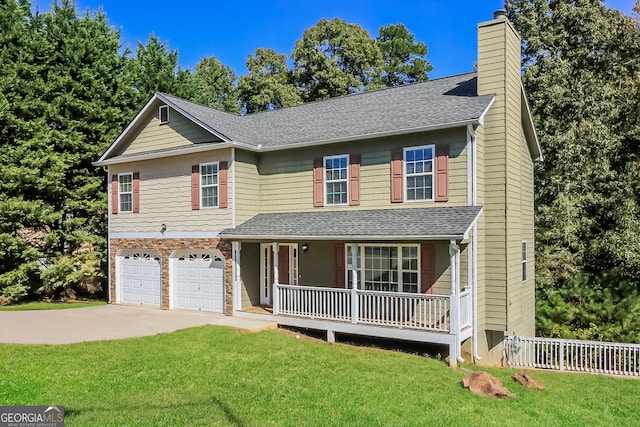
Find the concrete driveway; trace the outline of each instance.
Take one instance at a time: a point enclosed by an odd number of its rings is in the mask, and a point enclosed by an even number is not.
[[[245,331],[255,331],[277,328],[277,323],[259,320],[225,316],[216,314],[171,310],[164,310],[118,305],[101,306],[54,310],[0,312],[0,343],[33,344],[65,344],[81,342],[119,339],[154,335],[208,324],[225,326]]]

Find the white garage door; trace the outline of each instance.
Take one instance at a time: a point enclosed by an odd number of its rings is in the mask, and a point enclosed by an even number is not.
[[[156,253],[141,251],[124,252],[120,257],[120,289],[121,295],[120,302],[124,304],[131,304],[149,306],[160,307],[161,303],[161,262],[159,257]]]
[[[179,254],[174,258],[174,277],[173,275],[175,308],[182,309],[223,313],[224,291],[224,270],[225,266],[224,259],[220,254],[191,252]]]

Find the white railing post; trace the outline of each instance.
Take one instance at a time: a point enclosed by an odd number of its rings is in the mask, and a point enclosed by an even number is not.
[[[278,285],[279,281],[278,270],[278,258],[279,246],[277,242],[272,242],[273,256],[273,281],[274,279],[272,294],[272,302],[273,314],[276,315],[279,313],[279,294]]]
[[[449,332],[455,334],[457,339],[460,331],[459,324],[459,297],[458,299],[459,289],[458,276],[456,273],[458,272],[456,263],[457,259],[457,255],[459,248],[454,240],[452,239],[449,246],[450,260],[450,268],[451,282],[450,299],[449,303],[450,307],[449,314]]]
[[[354,324],[358,322],[359,312],[359,301],[357,291],[358,284],[357,261],[357,246],[353,244],[349,246],[350,250],[351,260],[351,275],[352,279],[351,300],[351,322]]]

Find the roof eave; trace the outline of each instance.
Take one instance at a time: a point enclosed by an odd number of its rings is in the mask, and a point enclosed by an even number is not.
[[[480,118],[473,118],[467,120],[410,128],[367,134],[361,134],[324,140],[317,140],[291,144],[285,144],[265,147],[264,145],[258,143],[257,150],[262,152],[277,151],[288,149],[300,148],[346,142],[367,139],[402,135],[415,133],[454,128],[459,127],[465,127],[469,124],[476,125],[482,124]],[[485,111],[481,117],[484,117]]]
[[[175,156],[222,149],[234,147],[236,144],[224,142],[222,143],[202,143],[192,146],[185,147],[184,149],[178,149],[163,151],[145,152],[124,157],[122,156],[115,157],[100,161],[93,162],[92,165],[99,167],[117,164],[127,163]]]
[[[530,107],[528,102],[523,84],[521,82],[521,114],[523,127],[527,141],[533,160],[543,161],[543,156],[540,143],[536,132]]]
[[[412,241],[435,240],[464,240],[466,232],[461,234],[441,235],[382,235],[378,236],[372,235],[280,235],[276,234],[272,235],[232,234],[222,232],[218,235],[222,238],[226,238],[232,240],[271,240],[275,241],[282,240],[308,240],[312,241],[329,240],[352,241]]]

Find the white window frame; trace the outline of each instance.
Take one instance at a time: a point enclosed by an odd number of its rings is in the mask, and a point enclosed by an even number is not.
[[[133,207],[134,203],[133,198],[133,172],[128,172],[126,173],[118,173],[118,188],[117,201],[115,201],[118,205],[118,213],[133,213]],[[130,177],[130,183],[131,191],[122,191],[121,184],[121,178],[126,176]],[[130,205],[132,207],[128,210],[124,210],[122,207],[122,195],[130,195]]]
[[[403,153],[404,195],[404,200],[408,202],[417,202],[434,201],[435,189],[435,161],[436,157],[435,150],[435,144],[426,145],[409,147],[403,147]],[[407,151],[422,150],[424,149],[431,149],[432,156],[431,159],[431,172],[414,173],[410,174],[407,173]],[[431,198],[417,199],[409,199],[409,194],[408,177],[417,177],[419,176],[431,176]]]
[[[522,264],[522,281],[525,282],[527,281],[527,267],[528,267],[527,263],[528,253],[527,254],[528,248],[527,241],[523,239],[521,248]]]
[[[167,105],[163,105],[159,107],[158,113],[158,117],[159,123],[160,125],[167,124],[168,124],[170,119],[169,116],[169,106]],[[162,121],[163,110],[167,111],[166,112],[166,120]]]
[[[397,259],[398,263],[397,267],[398,281],[398,291],[379,291],[382,292],[408,293],[413,295],[421,293],[421,249],[419,244],[370,244],[347,243],[345,246],[345,282],[348,288],[352,288],[352,276],[351,272],[352,268],[350,246],[357,246],[357,257],[356,257],[358,277],[358,290],[365,290],[365,259],[364,261],[365,248],[372,247],[396,248],[397,252]],[[403,249],[407,247],[415,248],[417,256],[417,270],[403,269]],[[404,290],[404,272],[413,273],[417,273],[416,292],[408,291]]]
[[[220,201],[219,178],[220,173],[219,162],[209,162],[207,163],[203,163],[199,165],[199,171],[200,203],[200,207],[204,209],[214,208],[218,208]],[[216,170],[215,174],[216,180],[216,184],[203,184],[203,168],[207,167],[210,166],[215,166]],[[205,195],[204,188],[215,188],[214,193],[216,196],[214,205],[210,206],[205,205]]]
[[[323,178],[324,206],[345,206],[349,205],[349,172],[350,158],[348,154],[340,154],[342,155],[323,156]],[[327,179],[327,171],[326,164],[327,160],[341,159],[342,158],[346,158],[346,178],[344,179],[331,180]],[[328,195],[327,188],[328,184],[340,183],[345,182],[346,192],[346,201],[343,203],[328,203]]]

